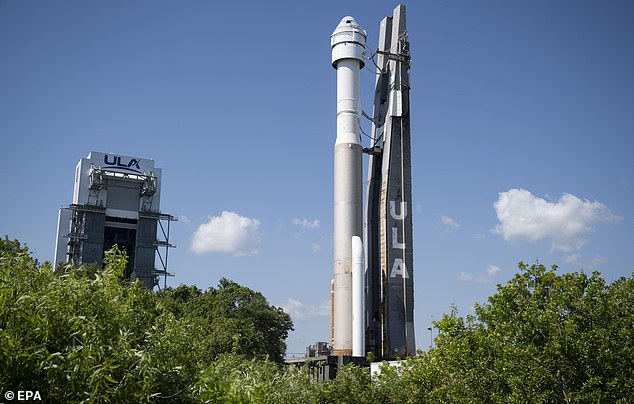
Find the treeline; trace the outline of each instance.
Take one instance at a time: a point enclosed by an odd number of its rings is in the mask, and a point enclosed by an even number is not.
[[[292,328],[291,318],[279,308],[270,305],[262,295],[223,278],[217,288],[206,290],[185,286],[153,293],[137,283],[121,282],[126,256],[116,249],[108,251],[104,270],[84,266],[53,271],[48,263],[39,264],[19,242],[0,238],[0,395],[6,391],[37,390],[46,402],[136,402],[159,401],[188,402],[326,403],[515,402],[634,402],[634,277],[621,278],[609,284],[597,272],[558,274],[555,267],[520,264],[520,271],[483,305],[476,305],[475,314],[461,318],[455,309],[434,324],[438,331],[434,348],[402,362],[400,367],[384,367],[380,376],[371,377],[366,369],[346,365],[333,382],[312,383],[306,370],[282,365],[285,339]]]

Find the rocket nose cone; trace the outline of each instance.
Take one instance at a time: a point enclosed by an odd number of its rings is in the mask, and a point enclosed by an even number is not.
[[[338,26],[338,28],[343,26],[347,26],[360,27],[352,16],[345,16],[341,21]]]
[[[350,16],[345,16],[341,21],[332,33],[331,38],[333,41],[332,45],[336,42],[343,42],[347,41],[360,43],[365,47],[365,40],[367,37],[366,31],[361,28],[354,18]],[[335,40],[335,37],[341,37],[337,40]]]
[[[351,30],[355,31],[357,30],[362,31],[364,32],[360,26],[352,16],[345,16],[341,21],[335,29],[334,32],[347,31],[351,31]]]

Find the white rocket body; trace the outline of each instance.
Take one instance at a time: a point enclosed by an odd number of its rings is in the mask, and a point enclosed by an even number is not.
[[[359,128],[361,113],[359,94],[360,70],[364,65],[363,56],[367,34],[352,17],[344,17],[331,36],[332,64],[337,71],[337,132],[334,157],[334,312],[333,316],[334,334],[333,354],[338,355],[352,355],[352,236],[362,236],[363,221],[362,216],[362,147]]]

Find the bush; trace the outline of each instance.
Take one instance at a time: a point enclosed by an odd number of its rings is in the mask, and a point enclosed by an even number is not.
[[[435,348],[402,361],[399,367],[384,366],[380,375],[372,379],[367,370],[349,364],[339,369],[337,379],[322,383],[311,382],[308,370],[281,366],[285,338],[292,327],[290,317],[280,309],[270,305],[261,294],[225,279],[205,292],[193,286],[181,286],[154,294],[139,283],[121,281],[127,258],[117,247],[107,252],[104,269],[66,266],[53,272],[50,263],[39,264],[18,241],[0,238],[0,391],[38,390],[44,402],[143,402],[162,399],[179,402],[282,403],[312,403],[525,402],[634,402],[634,277],[619,279],[608,285],[598,272],[558,274],[555,266],[549,269],[538,263],[528,266],[520,262],[520,272],[482,305],[476,305],[475,316],[459,317],[456,308],[436,322]]]

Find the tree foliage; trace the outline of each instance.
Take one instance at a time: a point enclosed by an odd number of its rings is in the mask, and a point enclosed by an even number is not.
[[[290,316],[280,308],[271,306],[262,294],[223,278],[216,289],[210,287],[205,293],[194,286],[181,286],[161,292],[159,297],[162,304],[177,317],[187,319],[202,326],[207,345],[208,353],[212,357],[228,352],[252,358],[268,359],[282,364],[286,346],[284,342],[293,326]]]
[[[2,244],[0,255],[0,390],[39,390],[43,398],[52,402],[128,402],[167,398],[179,401],[196,401],[195,383],[215,362],[217,356],[229,352],[240,353],[244,359],[269,357],[279,361],[285,348],[283,340],[292,326],[289,315],[270,305],[262,295],[228,280],[222,280],[220,287],[203,293],[192,287],[182,287],[159,294],[147,290],[138,282],[123,282],[122,276],[126,263],[125,254],[115,247],[106,254],[104,269],[66,267],[54,272],[49,263],[39,265],[19,243]]]
[[[520,273],[504,285],[498,285],[497,293],[490,297],[487,304],[476,305],[474,316],[460,317],[455,309],[434,324],[440,332],[435,340],[436,348],[406,361],[399,377],[392,380],[392,398],[397,397],[397,402],[632,402],[634,396],[634,277],[621,278],[608,285],[597,271],[589,275],[582,272],[558,274],[555,266],[549,269],[539,263],[528,265],[519,263]]]
[[[29,251],[26,245],[23,246],[17,239],[11,240],[9,239],[8,235],[5,235],[4,238],[0,238],[0,255],[13,256],[19,254],[24,254],[29,255]]]
[[[519,265],[520,273],[497,289],[485,304],[476,305],[474,316],[459,317],[456,308],[436,322],[435,348],[400,362],[398,367],[383,366],[381,375],[371,377],[367,370],[349,364],[339,369],[337,379],[323,383],[312,382],[307,369],[280,366],[288,332],[293,327],[289,316],[280,309],[269,305],[263,295],[223,278],[217,287],[204,291],[189,285],[152,293],[139,284],[121,280],[127,257],[116,248],[107,253],[105,269],[63,267],[54,272],[49,263],[39,264],[18,241],[0,238],[0,391],[38,390],[46,402],[144,402],[151,401],[257,403],[324,403],[517,402],[634,402],[634,277],[623,277],[609,284],[597,273],[560,273],[539,263]]]

